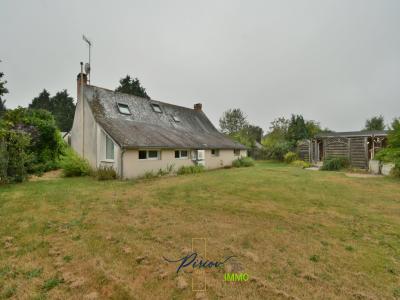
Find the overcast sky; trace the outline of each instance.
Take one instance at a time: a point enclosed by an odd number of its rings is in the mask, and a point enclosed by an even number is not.
[[[162,1],[69,1],[39,0],[34,1],[0,0],[0,68],[8,82],[7,107],[25,106],[45,87],[51,94],[66,88],[76,99],[76,76],[80,70],[79,61],[87,61],[87,49],[81,37],[83,32],[93,40],[92,65],[92,84],[111,89],[116,88],[119,79],[127,74],[138,77],[152,98],[190,107],[197,102],[202,102],[204,111],[216,126],[223,111],[232,108],[240,108],[246,113],[249,121],[266,129],[275,117],[303,114],[305,118],[319,121],[321,125],[337,131],[362,129],[366,118],[382,113],[387,123],[400,114],[400,0],[374,0],[256,1],[213,0],[209,1]]]

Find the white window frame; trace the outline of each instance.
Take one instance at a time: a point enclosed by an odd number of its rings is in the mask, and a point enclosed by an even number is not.
[[[240,151],[241,153],[240,149],[235,149],[233,150],[234,152],[234,156],[240,156]]]
[[[105,157],[104,161],[109,162],[114,162],[115,160],[115,144],[113,140],[105,133],[104,132],[105,138],[105,148],[104,157]],[[108,158],[107,155],[107,143],[110,142],[112,143],[112,158]]]
[[[219,155],[219,149],[211,149],[211,154],[213,157],[218,157]],[[214,155],[212,152],[215,151]]]
[[[174,155],[175,159],[189,159],[189,150],[183,149],[179,150],[176,150],[174,151]],[[182,156],[182,151],[186,151],[186,156]],[[178,151],[179,155],[179,157],[177,157],[176,158],[175,153]]]
[[[118,103],[117,101],[117,105],[119,113],[123,114],[124,115],[130,115],[132,114],[128,105],[129,104],[122,103]],[[122,109],[127,109],[128,111],[129,112],[124,112],[120,110]]]
[[[139,150],[138,151],[138,160],[144,161],[147,160],[160,160],[161,158],[161,150],[155,149],[141,149]],[[145,151],[146,153],[146,158],[141,159],[140,157],[139,159],[139,152],[142,152],[140,151]],[[152,151],[157,151],[157,157],[149,157],[149,152]]]

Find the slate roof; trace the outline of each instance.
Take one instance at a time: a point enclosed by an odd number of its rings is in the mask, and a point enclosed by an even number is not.
[[[329,137],[361,137],[380,136],[387,136],[388,131],[384,130],[380,131],[381,130],[375,130],[371,131],[362,131],[342,132],[334,132],[324,133],[320,133],[316,135],[316,138]]]
[[[232,140],[219,132],[208,119],[204,112],[163,102],[143,98],[113,91],[102,88],[86,85],[83,92],[86,100],[87,100],[92,111],[95,119],[102,127],[122,148],[131,149],[139,148],[202,149],[247,149],[245,146]],[[125,115],[120,113],[118,109],[117,103],[127,104],[132,115]],[[160,107],[163,113],[158,113],[153,110],[151,103],[157,103]],[[179,118],[180,122],[176,122],[173,118],[174,116]]]

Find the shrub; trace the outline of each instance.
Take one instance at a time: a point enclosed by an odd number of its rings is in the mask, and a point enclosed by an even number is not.
[[[40,174],[46,171],[59,167],[58,162],[60,155],[62,155],[64,148],[64,143],[58,130],[53,117],[47,110],[38,110],[19,107],[13,110],[8,110],[4,115],[0,125],[2,131],[7,132],[14,137],[18,135],[24,134],[29,138],[29,142],[24,144],[23,152],[29,157],[29,163],[17,161],[14,162],[20,164],[21,172],[26,173],[33,173]],[[5,138],[6,148],[12,148],[12,141]],[[9,153],[9,158],[15,158],[13,154]],[[19,181],[25,177],[25,175],[16,180]]]
[[[62,158],[60,164],[63,170],[63,175],[66,177],[83,176],[87,176],[91,174],[92,172],[91,168],[87,160],[81,158],[72,148],[68,148],[65,150],[65,154]]]
[[[388,148],[382,149],[375,155],[375,159],[385,162],[391,162],[395,164],[395,166],[391,172],[391,176],[400,177],[400,119],[395,119],[392,124],[388,134]]]
[[[375,159],[385,162],[400,162],[400,148],[386,148],[379,150],[376,154],[374,158]]]
[[[138,178],[145,179],[149,179],[165,176],[174,173],[174,164],[168,165],[170,164],[168,164],[165,169],[160,168],[157,172],[153,171],[153,170],[145,172],[145,173],[141,176]]]
[[[8,181],[7,178],[8,157],[8,153],[6,145],[4,138],[1,138],[0,136],[0,183],[4,183]]]
[[[173,164],[169,165],[169,163],[165,169],[160,168],[157,173],[157,176],[163,176],[168,175],[172,173],[173,173],[174,169],[174,165]]]
[[[252,158],[248,157],[242,157],[233,161],[232,166],[235,167],[249,167],[254,165],[254,160]]]
[[[32,156],[28,153],[27,149],[30,143],[30,137],[26,133],[14,130],[0,129],[0,183],[17,182],[21,182],[27,179],[27,171],[29,168],[32,160]]]
[[[95,177],[99,180],[110,180],[115,179],[117,178],[117,174],[115,170],[112,166],[101,166],[96,170],[95,175]]]
[[[146,179],[151,179],[157,177],[157,175],[152,171],[148,171],[144,173],[145,174],[139,177],[139,178]]]
[[[322,170],[333,171],[340,170],[344,168],[347,168],[350,164],[348,158],[342,157],[331,157],[324,159],[323,165],[321,169]]]
[[[291,164],[292,165],[296,167],[302,168],[305,169],[303,168],[308,168],[312,165],[310,163],[300,160],[294,160],[296,161],[292,161]]]
[[[395,164],[395,166],[392,170],[390,174],[392,176],[396,177],[400,177],[400,162],[399,164]]]
[[[252,148],[247,151],[249,157],[253,158],[255,160],[265,160],[270,159],[268,151],[263,147],[264,148]]]
[[[190,166],[182,166],[178,169],[177,173],[178,175],[191,174],[199,173],[204,171],[204,166],[200,165],[194,165]]]
[[[295,153],[291,151],[287,152],[284,156],[284,162],[288,164],[292,163],[294,161],[298,160],[298,155]]]
[[[265,158],[268,159],[274,160],[283,161],[284,157],[285,154],[290,150],[291,146],[289,142],[281,141],[279,142],[267,144],[264,145],[265,149]]]

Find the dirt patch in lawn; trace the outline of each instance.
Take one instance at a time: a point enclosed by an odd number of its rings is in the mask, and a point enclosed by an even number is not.
[[[38,181],[42,181],[53,180],[58,179],[62,177],[62,170],[60,169],[58,170],[54,170],[47,172],[45,172],[42,176],[38,176],[34,175],[29,178],[29,181],[34,181],[32,182]]]
[[[345,173],[345,175],[349,177],[360,178],[383,178],[383,176],[382,175],[378,175],[363,173]]]

